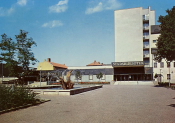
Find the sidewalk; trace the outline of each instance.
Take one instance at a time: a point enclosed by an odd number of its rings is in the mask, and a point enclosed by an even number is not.
[[[0,122],[3,123],[175,123],[175,91],[173,90],[161,87],[154,87],[150,85],[108,85],[104,85],[103,88],[83,93],[77,95],[67,96],[46,95],[42,95],[41,98],[51,99],[51,101],[40,105],[27,108],[0,115]]]

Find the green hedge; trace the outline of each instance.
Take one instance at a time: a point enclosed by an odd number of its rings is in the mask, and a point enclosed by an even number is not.
[[[164,87],[165,87],[169,88],[169,82],[158,82],[159,86]],[[171,89],[175,90],[175,84],[174,83],[170,83],[170,87]]]
[[[29,89],[27,89],[21,86],[20,87],[14,86],[6,87],[8,86],[0,85],[0,111],[5,110],[12,108],[14,108],[28,104],[33,104],[40,100],[38,99],[36,99],[36,94],[32,91]]]
[[[158,82],[159,86],[168,87],[169,85],[169,83],[167,82]]]

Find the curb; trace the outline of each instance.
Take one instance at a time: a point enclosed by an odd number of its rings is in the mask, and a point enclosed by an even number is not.
[[[0,115],[6,113],[13,111],[15,111],[21,109],[28,108],[29,107],[38,105],[52,100],[48,99],[41,99],[40,102],[38,102],[34,104],[28,104],[21,106],[9,109],[0,111]]]

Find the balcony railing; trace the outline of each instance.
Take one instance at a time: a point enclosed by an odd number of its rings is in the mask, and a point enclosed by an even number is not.
[[[149,36],[143,36],[143,41],[145,39],[149,39]]]
[[[144,20],[149,20],[149,15],[143,15],[143,20],[146,21]]]
[[[148,63],[144,63],[145,68],[146,67],[150,67],[150,64]]]
[[[149,48],[149,45],[143,45],[143,48]]]
[[[145,27],[143,27],[143,30],[149,30],[149,26]]]
[[[149,16],[143,16],[143,23],[149,23]]]
[[[143,57],[145,58],[149,58],[149,54],[144,54]]]

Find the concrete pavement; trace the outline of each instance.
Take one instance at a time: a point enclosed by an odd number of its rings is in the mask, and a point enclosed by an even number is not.
[[[3,123],[64,123],[175,123],[175,91],[173,90],[161,87],[155,87],[151,85],[104,85],[103,88],[71,96],[44,95],[40,95],[43,98],[51,99],[51,101],[40,105],[27,108],[0,115],[0,122]]]

